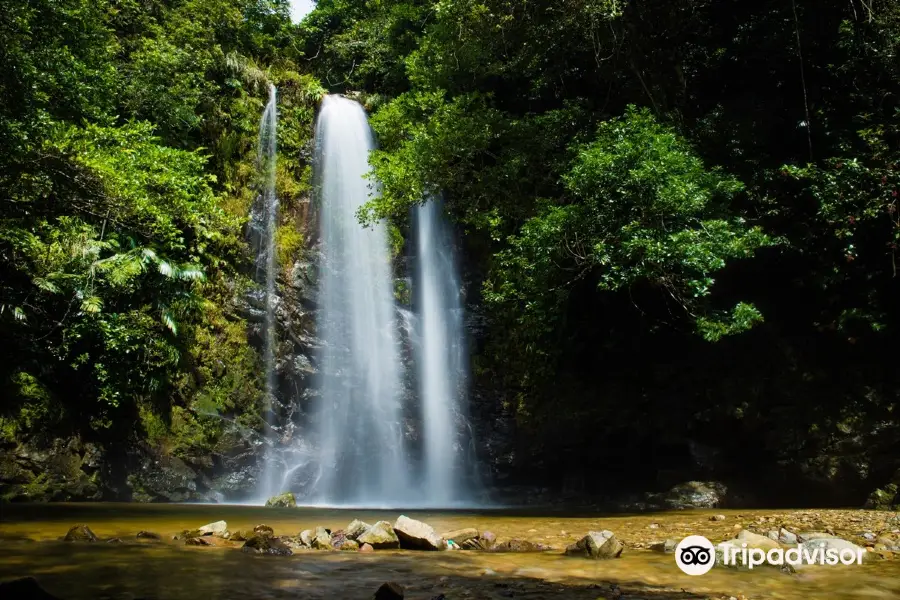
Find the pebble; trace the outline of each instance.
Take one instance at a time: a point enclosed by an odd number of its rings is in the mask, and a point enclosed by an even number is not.
[[[725,515],[717,514],[719,515],[714,515],[709,518],[710,521],[722,521],[726,520],[726,516]]]

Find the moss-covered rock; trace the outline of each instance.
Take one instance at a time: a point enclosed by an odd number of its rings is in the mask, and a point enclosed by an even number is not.
[[[296,501],[293,492],[286,492],[279,495],[271,497],[266,501],[265,506],[269,507],[288,508],[292,508],[296,507]]]
[[[882,488],[874,490],[868,498],[865,504],[865,508],[875,510],[892,510],[898,505],[900,505],[900,495],[898,495],[898,484],[890,483]]]
[[[87,525],[79,524],[70,528],[64,538],[64,541],[71,542],[95,542],[99,539]]]
[[[361,544],[367,544],[371,546],[375,549],[400,549],[400,542],[390,523],[386,521],[379,521],[358,537],[356,541]]]

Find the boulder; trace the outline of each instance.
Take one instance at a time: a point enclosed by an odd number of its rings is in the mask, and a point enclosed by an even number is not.
[[[274,536],[274,532],[273,528],[267,525],[263,524],[258,524],[260,525],[255,526],[253,530],[255,534],[267,536]]]
[[[199,528],[198,531],[203,535],[207,535],[224,536],[227,530],[227,523],[223,520],[209,523]]]
[[[4,582],[0,582],[0,598],[12,600],[60,600],[54,596],[43,589],[33,577],[25,577]]]
[[[396,521],[393,526],[394,531],[399,539],[401,548],[407,549],[430,550],[442,550],[446,549],[446,545],[444,541],[435,531],[430,525],[401,515]]]
[[[722,521],[726,520],[726,516],[721,514],[716,514],[718,515],[712,515],[709,520],[712,521]]]
[[[468,540],[478,538],[479,534],[478,530],[473,528],[467,528],[450,531],[440,534],[442,538],[449,541],[453,540],[456,544],[461,545]]]
[[[605,530],[600,532],[590,532],[580,540],[566,548],[565,553],[568,556],[581,556],[594,559],[604,559],[619,558],[625,546],[618,540],[613,532]]]
[[[332,537],[329,531],[323,527],[317,527],[311,541],[310,546],[315,549],[324,550],[332,549]]]
[[[677,509],[686,508],[715,508],[723,505],[727,489],[723,484],[716,482],[689,481],[675,486],[664,495],[663,501],[666,506]]]
[[[310,530],[303,530],[299,535],[300,542],[305,546],[311,547],[313,539],[313,532]]]
[[[896,509],[897,505],[900,505],[900,493],[898,493],[898,486],[894,483],[890,483],[882,488],[874,490],[867,499],[863,508],[874,510],[883,510],[888,511]]]
[[[292,555],[291,549],[283,542],[278,538],[268,535],[258,535],[253,536],[245,542],[241,549],[244,553],[286,556]]]
[[[401,585],[394,582],[388,582],[381,585],[375,593],[372,600],[403,600],[404,596],[404,591]]]
[[[526,540],[514,539],[493,545],[489,550],[493,552],[541,552],[550,549],[548,546],[538,543],[531,542]]]
[[[79,542],[83,541],[88,542],[94,542],[98,540],[97,536],[92,531],[87,525],[82,524],[80,525],[76,525],[70,528],[64,538],[64,541],[71,542]]]
[[[379,521],[373,525],[355,540],[361,544],[367,544],[378,550],[385,549],[400,549],[400,542],[390,523],[386,521]]]
[[[359,546],[359,552],[367,553],[375,551],[374,550],[374,548],[369,544],[365,543]]]
[[[759,548],[767,551],[771,549],[775,549],[780,548],[780,544],[775,540],[769,538],[752,532],[748,530],[741,530],[732,541],[739,547],[742,547],[744,543],[749,548]]]
[[[137,533],[136,536],[137,539],[157,540],[161,540],[161,536],[156,533],[142,530]]]
[[[674,553],[677,546],[677,541],[673,539],[669,538],[661,542],[654,543],[649,546],[649,548],[651,551],[663,553]]]
[[[360,546],[357,541],[345,538],[340,545],[335,547],[342,551],[356,551],[360,550]]]
[[[369,524],[355,519],[345,528],[344,533],[347,538],[352,540],[356,540],[367,530],[372,526]]]
[[[279,495],[274,496],[268,499],[265,504],[266,507],[291,508],[296,508],[296,501],[292,492],[286,492]]]

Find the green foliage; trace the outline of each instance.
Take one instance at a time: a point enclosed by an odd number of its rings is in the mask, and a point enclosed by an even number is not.
[[[771,2],[620,1],[408,0],[401,2],[323,0],[299,30],[306,58],[329,87],[376,97],[372,122],[380,143],[370,162],[384,194],[366,205],[360,217],[404,220],[410,207],[439,192],[464,236],[471,296],[481,285],[490,323],[477,363],[478,382],[493,389],[520,418],[542,432],[519,449],[551,464],[581,470],[601,425],[636,443],[635,455],[643,455],[642,438],[715,436],[710,431],[779,427],[779,459],[847,450],[836,442],[865,431],[897,431],[895,409],[899,382],[889,358],[899,339],[897,265],[900,80],[896,77],[900,44],[900,10],[896,2]],[[833,476],[833,462],[807,467]],[[879,441],[884,456],[892,455],[885,437]],[[814,434],[796,437],[813,423]]]
[[[39,434],[76,434],[115,445],[143,436],[168,451],[186,455],[203,447],[209,452],[230,418],[257,429],[262,385],[256,352],[246,344],[246,323],[236,314],[234,302],[249,284],[240,274],[250,263],[243,229],[255,167],[258,121],[270,80],[284,86],[285,154],[293,165],[279,173],[282,190],[291,201],[309,191],[309,174],[301,159],[309,141],[314,107],[323,89],[312,76],[298,74],[287,1],[279,0],[192,0],[143,4],[126,0],[106,4],[74,0],[55,2],[0,3],[0,185],[5,201],[0,211],[0,335],[4,339],[0,383],[5,399],[0,422],[4,439],[22,441]],[[286,252],[294,253],[301,240],[288,239]]]

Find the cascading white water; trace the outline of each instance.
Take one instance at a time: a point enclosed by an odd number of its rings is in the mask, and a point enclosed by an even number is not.
[[[411,469],[404,451],[399,396],[402,373],[393,292],[393,283],[386,229],[380,222],[365,228],[358,222],[357,211],[376,191],[365,177],[369,170],[368,157],[374,143],[365,112],[359,104],[337,95],[324,98],[316,124],[317,183],[319,187],[321,250],[318,334],[324,345],[320,355],[321,401],[312,423],[320,448],[320,474],[314,496],[321,503],[378,506],[398,506],[409,500],[409,476]]]
[[[461,303],[461,289],[453,248],[453,241],[443,216],[443,204],[438,197],[415,208],[413,222],[416,241],[415,272],[413,282],[416,307],[420,315],[418,343],[415,347],[416,362],[419,366],[419,391],[422,407],[424,448],[423,455],[425,501],[430,505],[447,506],[466,499],[468,495],[461,477],[461,460],[462,450],[459,427],[464,421],[460,400],[464,390],[463,310]]]
[[[264,353],[264,359],[267,413],[270,419],[274,416],[273,406],[276,399],[275,355],[276,337],[275,311],[277,299],[276,290],[276,268],[275,243],[278,203],[276,195],[277,127],[277,89],[270,84],[268,102],[261,117],[258,141],[258,157],[259,193],[251,215],[250,232],[256,252],[257,281],[265,284]],[[277,472],[271,460],[266,462],[260,487],[266,495],[277,493]]]

